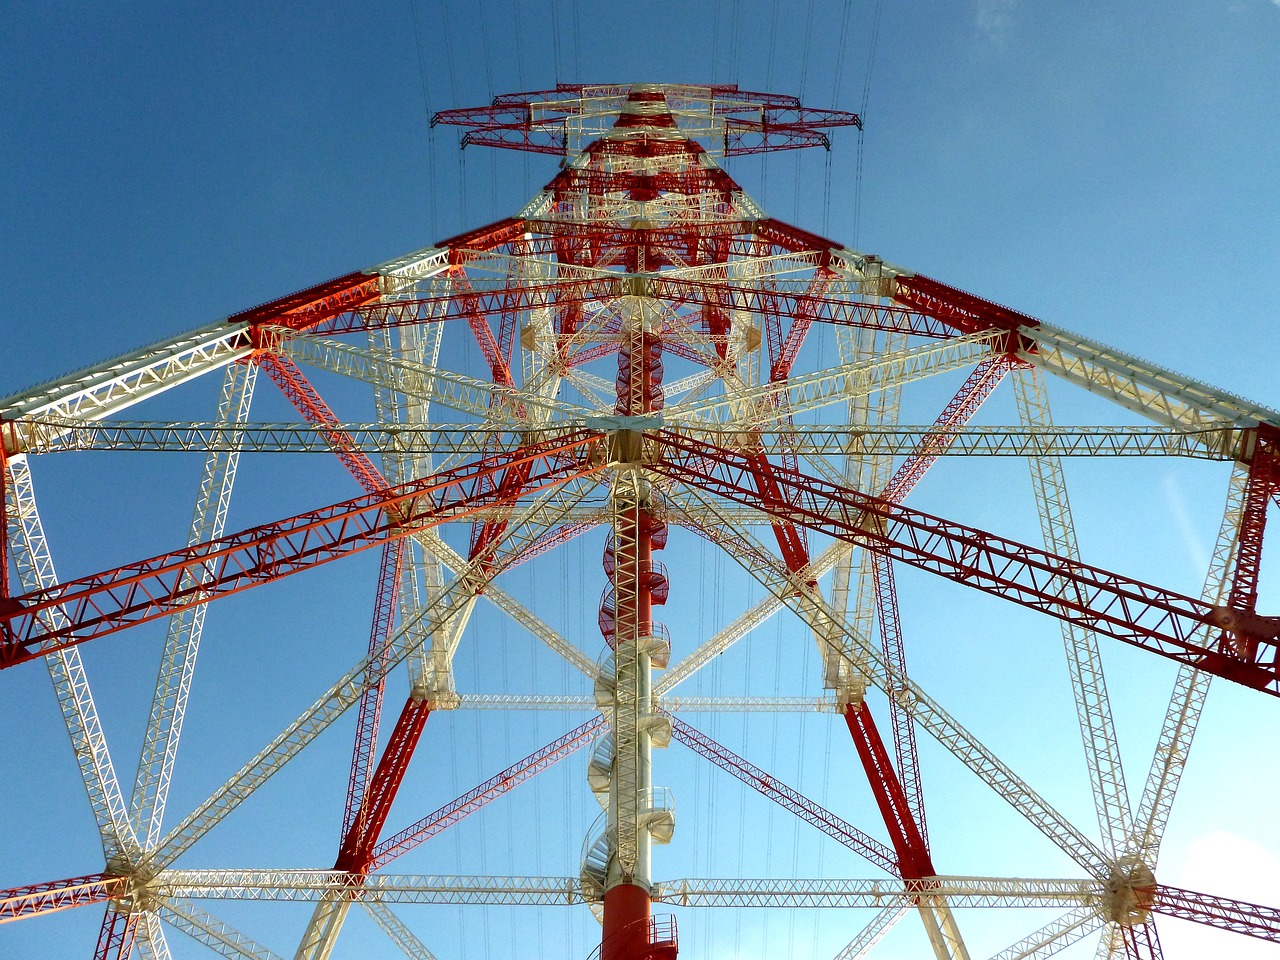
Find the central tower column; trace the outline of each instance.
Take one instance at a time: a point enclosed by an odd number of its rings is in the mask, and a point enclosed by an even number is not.
[[[654,520],[640,431],[625,429],[615,433],[612,496],[612,568],[614,603],[614,754],[608,812],[608,828],[613,847],[606,872],[601,960],[639,960],[649,955],[652,830],[670,827],[670,811],[655,799],[652,777],[653,732],[664,720],[653,716],[651,689],[655,653],[665,666],[668,642],[653,619],[653,603],[666,600],[666,576],[652,558],[656,531],[666,529]],[[663,408],[661,337],[652,327],[641,283],[625,305],[617,382],[617,413],[624,417],[647,417]],[[632,267],[638,276],[645,270],[643,244]]]

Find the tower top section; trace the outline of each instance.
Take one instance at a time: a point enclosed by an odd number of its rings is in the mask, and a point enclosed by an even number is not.
[[[793,96],[739,90],[735,85],[657,84],[559,84],[553,89],[506,94],[495,97],[489,106],[448,110],[437,113],[431,121],[469,128],[462,138],[462,146],[481,145],[571,157],[595,139],[693,140],[712,156],[733,156],[818,146],[829,149],[828,128],[863,125],[856,113],[805,107]]]

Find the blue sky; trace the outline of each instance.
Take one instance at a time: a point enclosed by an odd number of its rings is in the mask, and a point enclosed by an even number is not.
[[[555,173],[553,159],[457,148],[456,131],[426,128],[429,110],[484,104],[493,94],[569,80],[726,82],[799,95],[813,106],[862,107],[875,5],[823,2],[467,3],[391,0],[356,11],[337,3],[109,8],[73,3],[30,5],[1,29],[0,282],[9,291],[0,395],[509,214]],[[727,169],[775,216],[1277,408],[1273,370],[1280,294],[1280,139],[1274,120],[1280,77],[1280,6],[1271,0],[1065,5],[979,1],[884,4],[869,91],[860,188],[854,134],[838,130],[829,162],[822,154],[731,160]],[[191,740],[172,802],[185,812],[323,688],[367,626],[373,562],[365,557],[318,572],[273,598],[230,601],[202,661]],[[1090,822],[1083,778],[1060,760],[1072,749],[1068,697],[1056,654],[1056,627],[903,573],[907,628],[922,639],[922,679],[954,696],[955,712],[1063,806]],[[1218,684],[1169,834],[1161,880],[1276,904],[1275,774],[1257,748],[1280,721],[1273,699]],[[1225,470],[1183,462],[1142,466],[1069,464],[1085,559],[1195,594],[1221,509]],[[90,818],[43,671],[33,664],[0,674],[0,720],[18,735],[0,753],[13,812],[30,826],[0,836],[3,886],[99,870]],[[176,544],[185,534],[190,498],[169,493],[199,472],[189,459],[100,455],[36,472],[59,568],[70,577]],[[681,810],[676,843],[654,857],[660,876],[754,874],[734,843],[738,822],[766,832],[771,869],[868,875],[715,772],[677,757],[667,752]],[[345,777],[345,727],[189,862],[240,866],[251,848],[278,865],[328,865],[341,801],[323,792]],[[571,760],[536,785],[545,830],[524,831],[519,806],[495,809],[489,825],[462,824],[422,872],[574,872],[556,844],[577,844],[595,808]],[[981,798],[984,789],[926,743],[926,779],[936,803],[935,860],[943,873],[1043,867],[1042,841]],[[411,783],[431,809],[580,720],[473,714],[433,718]],[[836,809],[847,800],[876,824],[835,717],[795,720],[721,718],[705,725],[758,764],[799,779]],[[159,634],[85,652],[120,770],[129,778]],[[1035,525],[1022,467],[956,471],[963,484],[920,485],[921,508],[1029,539]],[[528,652],[515,627],[483,614],[459,662],[480,689],[577,689],[553,658]],[[1132,790],[1142,781],[1172,670],[1137,652],[1107,649]],[[768,625],[704,683],[708,695],[784,674],[788,691],[814,676],[814,653],[782,622]],[[521,915],[497,910],[480,922],[425,908],[404,913],[441,958],[508,956]],[[44,957],[56,941],[88,953],[99,917],[95,909],[0,929],[0,954]],[[796,956],[831,956],[859,919],[768,916],[740,921]],[[344,496],[341,469],[313,458],[262,468],[259,485],[284,487],[300,507]],[[598,576],[598,537],[514,575],[513,591],[535,595],[570,572]],[[730,956],[738,919],[682,915],[687,956]],[[228,918],[283,953],[307,912],[227,911]],[[736,581],[728,601],[678,608],[695,634],[714,631],[751,590]],[[1167,958],[1247,947],[1163,924]],[[587,954],[592,924],[540,918],[539,931]],[[1060,390],[1059,419],[1103,423],[1105,408]],[[693,543],[685,557],[700,578],[724,576],[713,553]],[[1020,631],[1034,631],[1038,658],[1009,681],[999,670],[1024,655]],[[578,623],[587,645],[595,609],[561,611],[554,602],[547,619]],[[208,417],[210,393],[197,394],[176,416]],[[286,414],[262,385],[255,419]],[[245,526],[281,502],[239,504]],[[1010,422],[1009,394],[993,399],[990,422]],[[802,749],[777,753],[778,724]],[[1280,606],[1268,579],[1262,612]],[[175,956],[193,949],[174,934]]]

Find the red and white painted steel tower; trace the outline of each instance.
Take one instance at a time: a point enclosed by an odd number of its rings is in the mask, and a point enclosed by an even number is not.
[[[1279,621],[1255,610],[1266,509],[1279,495],[1280,414],[766,216],[713,158],[828,145],[825,129],[860,124],[858,116],[725,85],[576,85],[499,97],[488,107],[443,112],[435,120],[468,128],[462,142],[561,156],[561,170],[517,215],[6,399],[0,412],[5,478],[0,668],[43,658],[54,681],[103,841],[105,861],[78,877],[5,890],[0,922],[91,903],[106,904],[96,957],[167,956],[166,930],[178,929],[228,956],[275,956],[197,904],[213,897],[315,901],[295,956],[329,958],[352,907],[365,908],[409,956],[432,955],[387,904],[405,902],[590,904],[602,921],[601,960],[675,957],[675,921],[654,906],[872,906],[878,910],[837,957],[863,957],[904,913],[916,912],[935,957],[969,957],[956,907],[1053,905],[1065,912],[998,955],[1040,958],[1100,930],[1099,956],[1159,957],[1153,914],[1161,912],[1280,942],[1280,910],[1164,886],[1154,876],[1160,840],[1211,677],[1280,695]],[[208,603],[368,548],[381,552],[372,626],[361,659],[229,780],[175,824],[164,813]],[[1054,809],[911,678],[897,602],[895,564],[906,564],[1059,620],[1099,824],[1085,831]],[[453,801],[391,833],[393,806],[431,713],[482,706],[550,706],[550,698],[459,691],[452,661],[480,600],[494,604],[590,679],[591,697],[556,701],[592,718]],[[1203,596],[1195,599],[1087,564],[1079,556],[1060,460],[1065,456],[1194,456],[1233,464],[1228,503]],[[203,451],[206,463],[188,542],[158,556],[65,581],[55,572],[36,506],[29,462],[51,452],[94,449]],[[677,740],[859,854],[879,871],[875,880],[664,880],[650,848],[672,840],[676,816],[655,751]],[[603,808],[573,877],[442,877],[388,873],[396,858],[586,744],[590,786]],[[349,708],[358,718],[340,840],[331,869],[204,870],[174,862]],[[879,841],[678,718],[680,710],[825,710],[842,714],[881,817]],[[970,876],[929,845],[916,732],[936,738],[1080,867],[1067,879]],[[1030,465],[1044,545],[1025,544],[906,507],[902,501],[940,456],[1022,456]],[[133,788],[116,778],[78,645],[161,617],[169,623],[155,695]],[[821,656],[820,698],[674,698],[671,690],[781,608],[797,615]],[[718,544],[766,588],[769,597],[673,661],[672,637],[656,614],[674,590],[659,554],[673,528]],[[605,527],[599,658],[561,637],[501,586],[501,574],[595,527]],[[1179,672],[1148,782],[1135,807],[1126,786],[1097,647],[1118,640],[1176,662]],[[331,451],[350,473],[360,495],[228,534],[229,500],[242,454]],[[1043,388],[1047,372],[1150,419],[1153,427],[1054,427]],[[224,378],[214,421],[124,420],[133,405],[210,373]],[[898,424],[904,389],[955,370],[969,374],[931,424]],[[372,386],[377,421],[343,420],[303,368]],[[296,423],[253,423],[248,408],[262,371],[299,412]],[[971,426],[974,412],[1005,381],[1012,382],[1020,423],[1006,427]],[[405,668],[411,691],[389,735],[379,737],[387,675]],[[446,332],[483,358],[484,377],[450,369]],[[818,323],[835,329],[835,356],[815,355],[806,338]],[[886,693],[883,739],[865,695],[872,685]],[[454,524],[470,525],[465,544],[444,534]]]

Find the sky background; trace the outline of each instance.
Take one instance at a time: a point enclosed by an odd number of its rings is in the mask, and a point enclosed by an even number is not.
[[[1279,5],[1271,0],[1064,5],[998,0],[884,3],[877,33],[874,3],[609,3],[397,0],[354,8],[336,3],[177,5],[32,4],[0,16],[0,283],[6,291],[1,395],[510,214],[555,173],[554,158],[457,148],[457,131],[427,126],[432,111],[562,82],[720,82],[799,95],[809,106],[866,109],[861,174],[855,133],[836,131],[832,151],[731,160],[726,168],[774,216],[1274,407],[1280,240]],[[172,807],[184,814],[326,687],[366,636],[375,560],[363,556],[221,604],[211,622]],[[1081,825],[1093,822],[1053,623],[904,571],[904,613],[921,682]],[[1216,684],[1157,873],[1166,883],[1280,905],[1277,776],[1268,757],[1280,710],[1273,698]],[[1221,464],[1068,464],[1084,559],[1197,595],[1226,489]],[[0,721],[11,733],[0,755],[10,827],[0,832],[0,886],[100,870],[94,829],[43,667],[31,664],[0,674]],[[176,545],[184,536],[198,463],[188,457],[98,455],[36,465],[42,509],[60,571],[71,577]],[[677,793],[677,841],[654,856],[658,876],[870,876],[873,872],[674,747],[658,758]],[[192,866],[326,866],[333,861],[351,724],[344,724],[181,861]],[[577,846],[595,814],[579,755],[525,788],[530,796],[458,826],[406,872],[576,873]],[[937,867],[944,873],[1074,874],[1068,863],[931,743],[922,745]],[[691,720],[878,836],[874,811],[836,717]],[[434,716],[405,790],[428,811],[585,718],[472,713]],[[526,956],[531,934],[585,957],[595,921],[501,908],[466,918],[433,906],[401,911],[440,959]],[[682,957],[728,957],[759,939],[790,957],[831,957],[867,917],[682,912]],[[144,628],[84,651],[121,777],[130,781],[161,633]],[[478,692],[587,691],[502,618],[481,612],[459,657],[459,685]],[[737,647],[689,693],[812,693],[817,656],[792,622],[777,620]],[[919,507],[1029,540],[1037,529],[1022,464],[966,465],[951,483],[922,483]],[[1131,792],[1137,797],[1174,671],[1165,662],[1106,645]],[[314,457],[254,467],[231,529],[352,494],[340,467]],[[544,617],[596,654],[595,607],[562,605],[562,583],[600,574],[598,535],[511,574],[511,592],[543,600]],[[696,541],[681,541],[690,576],[728,587],[673,601],[666,618],[684,627],[676,646],[717,630],[753,595],[729,562]],[[90,954],[101,911],[91,908],[0,929],[0,957]],[[231,906],[216,912],[286,955],[310,908]],[[1161,920],[1166,957],[1271,956],[1275,949]],[[1048,918],[973,924],[974,953],[988,955]],[[1064,389],[1053,393],[1060,422],[1130,422]],[[210,417],[214,390],[206,383],[154,406],[155,416]],[[885,945],[888,956],[919,956],[918,923],[908,917]],[[346,931],[338,953],[384,943],[367,918]],[[263,382],[253,418],[290,416]],[[1008,386],[983,413],[989,422],[1013,422]],[[174,932],[175,957],[206,955]],[[1259,610],[1280,609],[1270,577]]]

